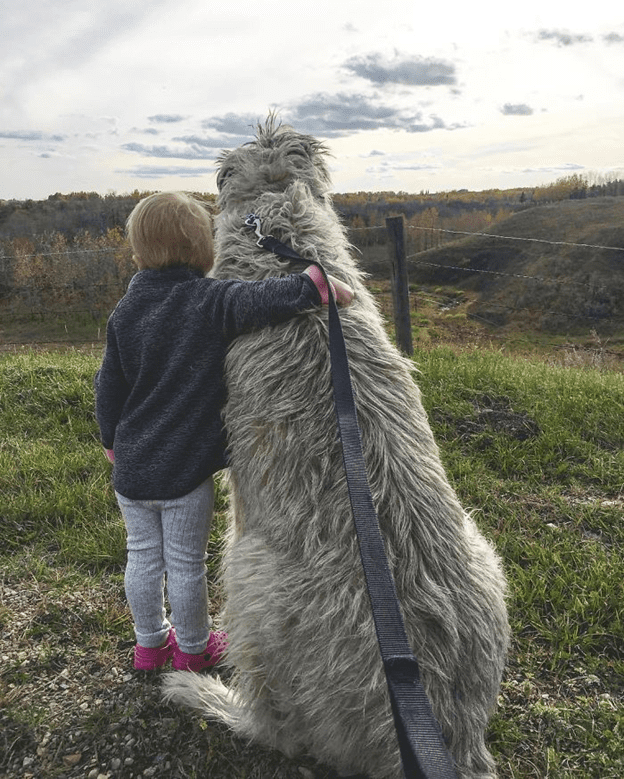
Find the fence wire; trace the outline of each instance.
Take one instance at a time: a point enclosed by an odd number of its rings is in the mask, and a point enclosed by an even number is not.
[[[419,261],[414,261],[413,265],[427,266],[447,270],[454,270],[469,273],[494,275],[498,276],[528,280],[535,280],[544,283],[552,283],[560,285],[573,285],[593,289],[594,287],[584,282],[578,282],[570,280],[566,280],[522,274],[513,274],[483,269],[469,268],[462,268],[461,266],[445,265],[438,263]],[[418,256],[418,254],[407,255],[406,259],[412,259]]]
[[[432,232],[449,233],[467,236],[496,238],[513,241],[522,241],[536,243],[540,243],[557,246],[563,246],[587,248],[618,251],[624,252],[624,247],[618,247],[562,241],[553,241],[540,238],[513,236],[504,236],[499,234],[482,232],[472,232],[446,229],[434,227],[408,225],[406,229],[421,230]]]

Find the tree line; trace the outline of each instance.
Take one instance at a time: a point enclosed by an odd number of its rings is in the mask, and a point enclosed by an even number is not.
[[[431,222],[433,213],[438,221],[456,220],[457,224],[479,224],[483,226],[515,211],[559,200],[624,195],[624,179],[606,177],[595,174],[572,174],[545,185],[533,188],[494,189],[478,191],[458,190],[436,193],[425,191],[418,193],[396,192],[391,191],[338,193],[333,196],[334,205],[347,227],[357,229],[384,226],[386,217],[403,214],[408,222],[423,223]],[[138,200],[150,193],[137,190],[128,194],[111,193],[104,195],[93,192],[56,193],[43,200],[0,200],[0,239],[22,238],[45,233],[59,232],[70,241],[85,230],[92,235],[104,235],[109,229],[122,228],[128,215]],[[211,193],[194,192],[212,210],[216,209],[216,196]]]
[[[135,269],[124,236],[123,226],[129,214],[139,200],[150,192],[135,191],[127,194],[84,192],[52,195],[44,200],[0,200],[0,317],[38,311],[86,311],[96,318],[109,309],[123,293]],[[333,202],[349,233],[350,240],[369,262],[377,261],[385,266],[386,218],[401,215],[405,218],[408,255],[437,247],[466,233],[481,233],[515,212],[554,201],[605,196],[624,196],[624,179],[603,180],[575,174],[534,189],[487,190],[476,192],[461,190],[440,193],[372,192],[338,193],[333,196]],[[212,212],[216,210],[216,195],[194,192]]]

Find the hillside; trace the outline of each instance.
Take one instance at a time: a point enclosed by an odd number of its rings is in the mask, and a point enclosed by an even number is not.
[[[536,207],[516,213],[489,229],[490,235],[471,236],[408,256],[410,282],[422,285],[448,285],[479,293],[470,314],[498,326],[525,324],[544,331],[564,333],[590,328],[605,336],[620,332],[624,326],[624,198],[605,197],[585,200],[569,200]]]
[[[488,328],[556,333],[567,338],[594,330],[602,337],[624,341],[624,181],[612,182],[613,193],[599,197],[600,187],[578,189],[579,182],[572,177],[528,194],[519,190],[409,195],[405,193],[357,193],[338,195],[333,198],[364,271],[387,282],[390,272],[385,221],[387,216],[404,215],[406,252],[410,262],[410,282],[431,289],[447,286],[466,291],[463,310]],[[51,196],[45,201],[0,201],[0,320],[15,322],[16,317],[45,318],[70,313],[101,319],[123,292],[134,269],[124,242],[123,227],[127,215],[143,193],[104,196],[86,192]],[[214,211],[214,196],[200,195]]]

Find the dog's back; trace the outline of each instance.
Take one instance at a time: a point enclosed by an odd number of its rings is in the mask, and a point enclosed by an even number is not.
[[[227,362],[228,402],[224,414],[230,442],[233,521],[224,562],[225,608],[222,619],[230,638],[229,660],[238,670],[232,690],[209,678],[181,677],[168,681],[168,694],[223,719],[242,734],[292,754],[303,751],[345,773],[365,773],[376,779],[401,777],[397,743],[350,508],[333,405],[325,311],[305,313],[288,323],[239,338],[231,347]],[[261,218],[264,231],[293,246],[304,258],[320,260],[329,272],[355,289],[355,301],[341,313],[369,479],[409,636],[435,714],[442,727],[462,779],[490,779],[496,773],[483,739],[487,720],[496,700],[508,642],[504,578],[496,555],[459,504],[446,478],[412,373],[413,367],[389,342],[379,314],[348,251],[347,241],[327,195],[329,181],[321,147],[314,139],[267,124],[255,142],[224,157],[219,177],[221,213],[218,219],[216,277],[262,278],[293,271],[293,267],[258,247],[242,220],[251,210]]]

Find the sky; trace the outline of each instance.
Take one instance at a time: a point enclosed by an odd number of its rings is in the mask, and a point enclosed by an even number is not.
[[[334,192],[379,191],[434,192],[539,186],[576,173],[596,180],[624,176],[624,16],[612,0],[578,3],[526,0],[517,3],[395,0],[315,0],[314,4],[279,0],[217,4],[201,0],[102,0],[98,4],[77,0],[0,0],[2,43],[0,50],[0,199],[43,199],[54,193],[93,191],[103,194],[161,190],[215,192],[215,161],[222,151],[252,140],[255,126],[274,111],[283,123],[324,140],[331,153],[329,160]]]

